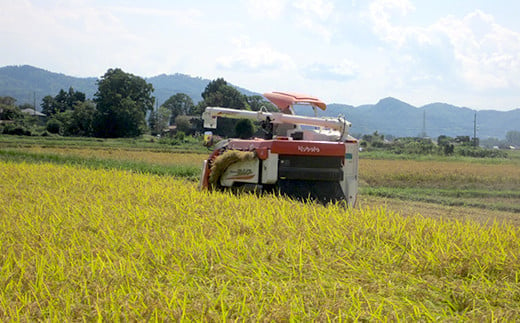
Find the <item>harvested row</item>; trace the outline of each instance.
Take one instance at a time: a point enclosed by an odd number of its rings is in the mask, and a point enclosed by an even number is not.
[[[382,209],[347,210],[333,205],[328,207],[300,203],[276,197],[199,192],[193,183],[164,176],[145,175],[113,170],[97,170],[45,164],[21,164],[1,162],[0,170],[0,320],[112,320],[176,319],[205,320],[248,319],[259,320],[309,320],[346,319],[437,320],[445,318],[491,320],[510,320],[520,315],[519,260],[520,253],[519,228],[505,224],[484,225],[469,221],[464,223],[412,216],[407,217]]]

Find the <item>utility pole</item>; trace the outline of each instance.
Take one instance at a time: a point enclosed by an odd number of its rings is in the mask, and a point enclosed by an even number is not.
[[[423,112],[423,120],[422,133],[422,137],[425,138],[427,137],[426,130],[426,124],[425,109]]]
[[[476,128],[477,128],[476,125],[477,112],[475,110],[474,117],[474,131],[473,144],[476,148],[477,145],[477,143]]]

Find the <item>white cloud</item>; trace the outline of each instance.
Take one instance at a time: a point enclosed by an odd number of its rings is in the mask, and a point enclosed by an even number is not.
[[[212,1],[151,1],[145,5],[139,2],[76,0],[1,0],[0,15],[0,65],[28,64],[75,76],[101,76],[108,68],[119,67],[133,74],[144,76],[179,72],[208,78],[225,77],[231,82],[254,90],[263,89],[308,92],[333,101],[359,104],[376,101],[382,96],[393,96],[408,100],[414,97],[416,105],[438,100],[464,105],[477,103],[477,107],[491,107],[501,100],[509,107],[517,107],[520,87],[520,26],[514,16],[515,5],[507,6],[491,5],[479,0],[484,9],[477,12],[475,3],[465,2],[455,6],[447,0],[430,3],[408,0],[341,1],[337,0],[249,0],[216,2]]]
[[[319,0],[299,0],[293,2],[292,5],[296,8],[301,10],[305,15],[314,17],[315,19],[318,18],[321,20],[327,20],[331,15],[334,9],[334,5],[331,1]]]
[[[120,49],[115,54],[116,58],[122,52],[131,50],[130,44],[135,43],[137,39],[132,33],[128,32],[121,21],[111,13],[100,8],[84,6],[80,3],[48,3],[44,5],[34,4],[28,1],[17,1],[9,4],[6,16],[12,17],[8,19],[0,19],[0,30],[4,31],[13,41],[5,51],[12,53],[20,63],[26,63],[45,67],[60,72],[66,71],[74,75],[98,75],[106,66],[100,67],[100,61],[106,63],[111,54],[107,53],[115,46]]]
[[[233,69],[257,72],[267,70],[289,70],[294,69],[295,64],[289,55],[280,52],[274,49],[269,45],[265,43],[261,43],[251,44],[247,36],[242,38],[235,38],[233,41],[233,46],[230,47],[228,55],[223,55],[217,58],[217,63],[220,68],[227,69]]]
[[[285,9],[286,5],[286,0],[249,0],[248,3],[249,4],[248,9],[249,13],[254,16],[261,18],[276,19],[280,18]]]
[[[203,15],[201,11],[193,8],[173,10],[175,9],[162,9],[146,7],[127,7],[117,6],[115,7],[107,7],[108,10],[148,17],[167,18],[174,20],[177,23],[184,24],[188,24],[192,22],[197,19],[201,18]]]
[[[508,29],[496,23],[494,17],[477,10],[461,18],[450,16],[440,19],[435,23],[426,27],[422,27],[393,22],[392,17],[396,13],[402,17],[414,9],[411,3],[407,0],[376,0],[370,6],[370,15],[374,32],[381,40],[389,45],[388,50],[394,59],[393,64],[398,64],[403,67],[396,72],[413,82],[424,80],[429,84],[437,82],[459,82],[458,86],[472,88],[476,90],[499,88],[520,87],[520,33]],[[408,55],[412,58],[406,61],[404,57]]]
[[[329,42],[333,34],[334,18],[333,20],[334,4],[332,1],[322,0],[300,0],[292,2],[292,6],[299,12],[294,18],[295,25],[304,27],[306,31],[319,36],[326,41]]]
[[[312,64],[305,69],[304,74],[307,78],[312,79],[317,79],[337,81],[348,81],[356,77],[358,70],[358,66],[351,61],[347,59],[343,59],[343,60],[334,65],[332,65],[317,63]]]
[[[461,74],[466,82],[478,89],[520,87],[520,37],[520,33],[508,29],[497,24],[492,16],[478,10],[467,15],[462,20],[452,17],[444,18],[432,28],[442,32],[448,37],[453,47],[454,56],[461,67]]]
[[[370,4],[369,9],[370,15],[373,25],[373,29],[376,34],[384,40],[388,42],[393,42],[401,46],[406,40],[412,30],[393,24],[391,20],[392,15],[396,12],[402,17],[406,16],[407,14],[415,9],[409,0],[376,0]]]

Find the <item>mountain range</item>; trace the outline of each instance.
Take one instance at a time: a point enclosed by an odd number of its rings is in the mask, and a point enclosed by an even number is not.
[[[485,110],[478,111],[465,107],[459,107],[445,103],[433,103],[420,107],[416,107],[400,100],[390,97],[382,99],[375,104],[360,105],[356,107],[344,104],[329,104],[324,115],[333,117],[344,115],[352,124],[351,132],[358,135],[372,133],[376,131],[382,134],[391,135],[398,137],[417,136],[425,134],[433,138],[441,135],[454,136],[473,136],[476,118],[477,137],[484,139],[492,137],[501,139],[505,138],[507,131],[513,130],[520,131],[520,109],[507,111]],[[47,95],[55,96],[62,89],[66,90],[71,87],[86,94],[87,98],[92,98],[97,90],[97,77],[80,78],[47,71],[43,69],[27,65],[22,66],[6,66],[0,68],[0,96],[10,96],[16,99],[18,104],[26,103],[39,105],[43,97]],[[196,102],[202,100],[201,95],[210,80],[177,73],[172,75],[163,74],[145,79],[154,86],[154,95],[160,105],[175,93],[184,93],[188,95]],[[248,95],[259,94],[234,85],[242,93]]]

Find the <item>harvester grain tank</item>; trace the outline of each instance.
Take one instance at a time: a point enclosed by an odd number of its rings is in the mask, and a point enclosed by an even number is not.
[[[260,122],[265,134],[263,138],[243,139],[229,139],[218,143],[209,158],[204,161],[200,185],[201,189],[235,188],[260,191],[275,191],[291,197],[303,199],[309,198],[323,202],[345,201],[351,206],[355,205],[358,187],[358,140],[349,135],[350,122],[341,116],[334,118],[311,117],[295,115],[294,105],[307,105],[315,109],[326,110],[326,104],[317,98],[300,94],[281,92],[264,93],[264,96],[278,107],[279,112],[269,112],[264,109],[254,111],[217,107],[207,107],[203,114],[204,128],[216,129],[218,118],[248,119]]]

